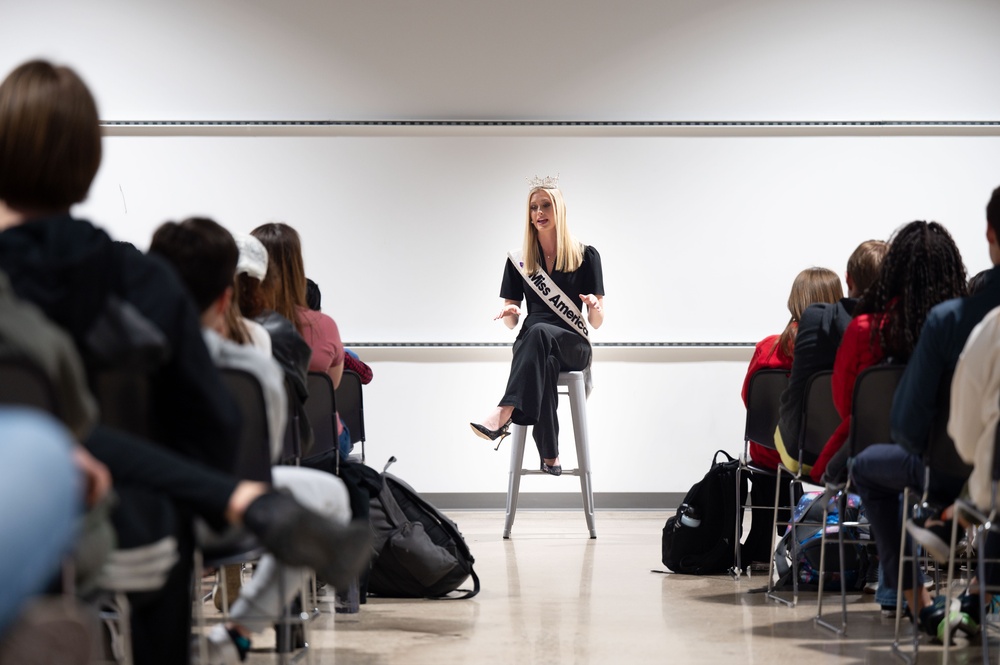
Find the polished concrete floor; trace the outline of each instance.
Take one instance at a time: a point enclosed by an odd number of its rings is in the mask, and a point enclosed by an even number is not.
[[[510,541],[501,539],[504,515],[499,512],[453,512],[450,516],[458,523],[474,555],[483,590],[475,599],[455,601],[369,599],[357,615],[333,615],[331,603],[321,602],[322,615],[311,623],[312,662],[363,665],[470,663],[594,664],[675,663],[890,663],[893,622],[882,618],[872,596],[850,595],[848,636],[839,637],[814,625],[815,593],[804,593],[798,607],[788,608],[753,592],[767,583],[761,575],[735,581],[728,576],[696,577],[660,573],[660,535],[666,515],[652,512],[598,512],[596,541],[589,539],[582,512],[523,512],[518,515]],[[966,644],[950,650],[950,663],[980,662],[980,647]],[[917,663],[943,662],[943,648],[922,642]],[[274,662],[274,654],[253,653],[250,663]],[[255,648],[273,639],[273,633],[254,637]]]

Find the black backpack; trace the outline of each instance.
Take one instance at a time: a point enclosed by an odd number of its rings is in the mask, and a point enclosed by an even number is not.
[[[376,556],[372,563],[368,584],[368,593],[388,597],[414,597],[441,598],[454,591],[471,576],[475,587],[471,590],[463,590],[465,595],[448,598],[461,599],[474,597],[480,591],[480,582],[473,568],[474,559],[455,523],[422,498],[416,491],[403,481],[387,472],[382,472],[382,490],[370,500],[370,518],[374,536],[373,546]],[[386,468],[396,459],[391,458]]]
[[[663,530],[662,543],[662,563],[675,573],[702,575],[724,573],[735,565],[734,542],[738,520],[742,511],[738,509],[735,477],[740,462],[721,450],[715,453],[711,467],[702,480],[693,485],[686,495],[676,514],[668,519]],[[741,475],[739,506],[746,502],[747,491],[747,478]],[[720,453],[727,461],[718,462]]]

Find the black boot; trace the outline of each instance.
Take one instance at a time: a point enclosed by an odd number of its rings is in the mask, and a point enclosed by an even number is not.
[[[263,494],[249,505],[243,519],[245,527],[280,561],[288,565],[308,567],[338,588],[345,588],[367,564],[371,555],[372,532],[367,522],[354,522],[346,526],[338,525],[302,506],[287,491],[281,490]]]

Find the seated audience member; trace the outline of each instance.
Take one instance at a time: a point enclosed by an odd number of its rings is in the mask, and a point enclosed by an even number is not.
[[[254,506],[255,499],[263,497],[267,488],[259,483],[237,483],[198,464],[124,434],[99,426],[95,429],[96,407],[86,385],[84,371],[70,338],[48,321],[37,308],[15,299],[9,290],[5,276],[0,273],[0,356],[26,359],[43,372],[53,390],[56,411],[77,436],[84,439],[99,458],[106,460],[115,478],[119,500],[113,514],[122,560],[130,560],[149,540],[162,535],[148,524],[154,516],[166,521],[175,519],[169,504],[164,511],[151,512],[151,508],[164,508],[156,497],[165,496],[190,506],[193,511],[209,520],[237,524],[242,520],[267,543],[277,544],[286,558],[292,550],[296,561],[302,559],[294,550],[311,542],[300,538],[314,528],[309,527],[301,534],[291,534],[275,528],[275,521],[286,522],[302,519],[288,502],[268,500]],[[73,456],[86,481],[88,506],[92,506],[110,488],[111,478],[108,468],[93,458],[81,446],[76,446]],[[155,581],[147,556],[143,575],[145,584],[151,592],[163,585],[163,580]],[[101,584],[104,572],[94,569],[92,583]],[[108,559],[107,566],[120,565],[116,550]],[[176,554],[165,558],[168,568]],[[165,626],[156,624],[152,628],[161,632]],[[182,579],[181,589],[190,585]],[[326,561],[327,555],[313,562]],[[151,604],[147,597],[142,607]],[[293,545],[290,538],[301,541]]]
[[[798,472],[798,439],[802,424],[802,411],[806,387],[810,378],[816,373],[833,369],[834,362],[844,331],[850,322],[858,299],[875,280],[882,260],[888,248],[884,241],[870,240],[860,244],[848,259],[846,274],[849,295],[835,303],[816,303],[809,306],[802,314],[798,324],[789,383],[781,398],[779,410],[779,424],[775,438],[782,463],[793,472]],[[813,460],[809,460],[804,471],[809,472]]]
[[[344,367],[345,371],[353,371],[358,375],[362,384],[366,385],[370,383],[373,377],[373,372],[370,366],[363,362],[357,354],[350,349],[345,347]],[[317,283],[307,277],[307,295],[306,297],[308,309],[319,312],[322,311],[321,304],[321,293]]]
[[[269,262],[267,250],[259,240],[252,235],[236,234],[234,238],[239,250],[235,297],[240,315],[234,319],[256,323],[263,327],[270,339],[271,353],[285,374],[286,383],[291,389],[289,408],[290,417],[294,414],[299,425],[298,434],[302,450],[307,454],[312,445],[313,435],[304,405],[308,397],[307,375],[313,351],[291,321],[268,306],[262,286],[268,272]],[[237,328],[231,325],[230,332],[238,335]]]
[[[323,372],[329,375],[335,388],[339,386],[344,367],[345,354],[338,327],[332,318],[320,312],[311,310],[306,305],[306,281],[299,235],[294,229],[284,223],[270,223],[258,227],[251,232],[267,249],[269,266],[262,288],[266,305],[291,321],[312,349],[309,371]],[[350,439],[338,414],[337,421],[341,457],[347,457],[351,448]],[[346,437],[346,447],[342,443]]]
[[[179,557],[157,599],[134,609],[132,616],[134,655],[136,663],[168,662],[184,664],[188,659],[187,637],[190,632],[191,513],[198,513],[215,525],[244,523],[270,551],[287,563],[329,569],[329,574],[353,576],[368,554],[353,550],[356,531],[336,526],[262,483],[242,482],[226,474],[235,465],[240,413],[208,356],[191,300],[168,266],[123,244],[114,243],[104,231],[70,215],[69,208],[85,198],[101,159],[101,136],[96,105],[87,87],[71,69],[35,60],[15,69],[0,85],[0,268],[7,272],[16,294],[36,305],[72,338],[89,371],[99,370],[109,348],[95,344],[98,323],[111,312],[130,311],[153,325],[169,344],[170,353],[147,377],[150,390],[150,432],[157,446],[100,425],[83,442],[91,453],[108,467],[119,493],[128,485],[171,500]],[[122,501],[116,514],[138,503]]]
[[[990,269],[986,269],[981,271],[969,279],[968,286],[968,294],[971,296],[979,292],[979,290],[985,286],[986,278],[990,271]]]
[[[944,227],[934,222],[911,222],[895,232],[876,281],[857,305],[855,317],[846,330],[835,360],[832,381],[833,401],[842,421],[824,447],[811,471],[813,482],[822,483],[826,472],[827,479],[837,481],[846,470],[847,448],[838,456],[847,440],[850,428],[854,385],[858,376],[864,369],[884,361],[893,364],[905,364],[912,354],[922,327],[932,307],[944,300],[964,295],[966,287],[965,271],[958,248]]]
[[[860,453],[851,464],[851,477],[864,502],[878,549],[884,579],[895,582],[898,570],[901,533],[899,512],[901,492],[909,486],[919,493],[924,490],[924,468],[922,460],[937,413],[939,391],[954,369],[960,354],[972,330],[990,310],[1000,305],[1000,275],[994,266],[985,277],[984,284],[975,295],[952,299],[935,306],[928,314],[895,395],[891,415],[892,436],[895,443],[872,445]],[[943,612],[925,621],[921,615],[930,602],[930,595],[922,585],[911,589],[912,572],[908,565],[903,577],[903,595],[926,631],[936,634]],[[949,505],[960,492],[965,479],[949,477],[931,468],[931,484],[928,491],[937,505]],[[986,235],[991,259],[995,267],[1000,262],[1000,247],[997,240],[1000,229],[1000,187],[993,193],[986,210],[987,224]],[[933,607],[926,615],[932,617]]]
[[[188,288],[201,312],[203,331],[210,353],[218,366],[247,370],[257,377],[265,391],[272,457],[276,462],[282,450],[286,410],[283,373],[274,359],[251,346],[244,346],[224,338],[231,333],[226,324],[226,313],[230,311],[235,273],[239,251],[230,233],[210,219],[192,218],[178,224],[169,222],[161,226],[153,236],[149,252],[163,257],[175,267],[182,281]],[[251,633],[261,631],[280,617],[282,607],[295,597],[303,571],[279,565],[271,555],[266,555],[256,567],[252,580],[246,585],[232,609],[232,621],[227,628],[218,624],[209,635],[213,663],[235,663],[246,658]],[[343,482],[333,475],[305,467],[275,466],[272,470],[274,486],[289,490],[300,502],[337,523],[346,524],[351,516],[349,497]],[[279,595],[279,589],[285,589],[285,597]]]
[[[970,502],[987,515],[992,507],[992,471],[1000,416],[1000,311],[998,307],[990,311],[972,331],[957,363],[951,385],[948,432],[959,455],[972,469],[966,485]],[[907,520],[907,531],[943,566],[949,559],[954,506],[950,506],[939,515],[930,515],[921,524],[919,518]],[[1000,535],[993,529],[988,530],[984,554],[987,558],[985,575],[987,583],[995,589],[1000,583],[1000,570],[996,562],[1000,549]],[[978,592],[973,584],[972,591],[960,598],[962,608],[977,623],[980,617]],[[962,527],[969,527],[964,515],[958,515]]]
[[[822,268],[810,268],[799,273],[793,283],[787,304],[791,316],[781,335],[770,335],[757,344],[749,365],[742,391],[742,396],[745,406],[751,378],[758,370],[772,368],[791,370],[797,329],[803,312],[813,303],[835,303],[843,297],[840,279],[835,272]],[[766,565],[772,555],[774,509],[755,508],[752,515],[750,532],[742,546],[741,563],[745,565],[755,563]],[[775,492],[775,477],[764,473],[751,473],[751,499],[754,506],[772,506]],[[749,446],[750,456],[754,464],[765,469],[776,470],[781,461],[777,451],[750,441]],[[780,505],[789,505],[790,501],[787,484],[782,483],[780,495]],[[790,519],[789,511],[784,509],[779,512],[778,521],[779,526],[787,524]]]

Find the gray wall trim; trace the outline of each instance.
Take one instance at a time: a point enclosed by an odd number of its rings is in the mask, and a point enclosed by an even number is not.
[[[640,510],[673,511],[683,501],[684,493],[675,492],[655,493],[596,492],[594,496],[596,510]],[[422,493],[422,497],[439,509],[447,511],[460,510],[494,510],[503,511],[506,507],[506,493]],[[518,502],[518,510],[583,510],[580,493],[540,493],[520,492]]]

